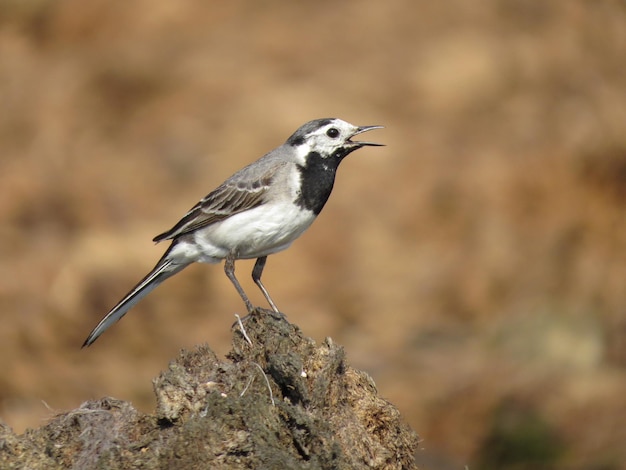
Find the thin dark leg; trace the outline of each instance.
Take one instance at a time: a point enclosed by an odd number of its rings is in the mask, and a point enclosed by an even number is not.
[[[268,302],[272,308],[276,313],[280,313],[279,310],[271,298],[268,292],[264,286],[261,280],[261,276],[267,259],[267,255],[262,257],[258,258],[253,269],[252,273],[252,277],[254,281],[260,289]]]
[[[234,255],[230,254],[225,260],[224,270],[227,276],[233,284],[239,294],[243,300],[249,313],[251,313],[254,309],[254,308],[235,276],[234,261]]]

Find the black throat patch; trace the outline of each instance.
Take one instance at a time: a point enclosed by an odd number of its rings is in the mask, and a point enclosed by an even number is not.
[[[319,214],[327,201],[332,191],[334,183],[337,167],[345,155],[337,154],[324,159],[318,152],[311,152],[307,157],[305,166],[301,165],[297,166],[301,176],[301,188],[295,203],[301,207],[312,211],[315,215]]]

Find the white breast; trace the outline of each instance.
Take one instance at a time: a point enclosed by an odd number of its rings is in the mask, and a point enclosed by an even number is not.
[[[232,216],[224,220],[197,231],[194,235],[194,240],[197,246],[199,262],[215,262],[226,257],[231,252],[235,252],[238,259],[255,258],[268,255],[285,249],[309,227],[315,218],[313,213],[298,207],[289,202],[284,203],[264,205]]]

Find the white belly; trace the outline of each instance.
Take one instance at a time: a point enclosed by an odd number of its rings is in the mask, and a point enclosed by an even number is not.
[[[234,252],[237,259],[256,258],[274,253],[285,249],[309,227],[316,216],[310,211],[304,210],[290,203],[285,203],[278,205],[262,206],[237,214],[217,223],[197,231],[194,236],[197,252],[194,257],[200,262],[216,262]]]

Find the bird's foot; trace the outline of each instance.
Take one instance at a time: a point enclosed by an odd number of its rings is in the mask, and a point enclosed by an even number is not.
[[[287,320],[286,314],[283,313],[278,310],[268,309],[257,307],[257,311],[262,313],[264,314],[268,314],[277,319],[282,320]]]
[[[259,307],[253,308],[247,312],[249,313],[232,324],[232,328],[233,327],[241,322],[245,322],[249,320],[253,316],[256,314],[269,315],[278,320],[283,320],[287,321],[287,317],[284,313],[270,309]]]

